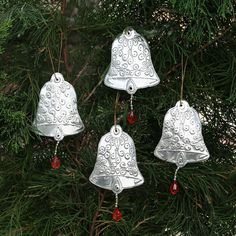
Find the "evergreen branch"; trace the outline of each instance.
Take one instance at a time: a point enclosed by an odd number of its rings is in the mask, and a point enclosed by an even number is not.
[[[231,0],[199,1],[174,0],[170,2],[164,1],[119,1],[104,0],[95,6],[94,1],[67,0],[64,7],[62,0],[3,0],[5,4],[0,4],[1,19],[11,19],[13,23],[6,38],[1,41],[4,32],[0,30],[0,45],[4,50],[1,55],[0,76],[0,117],[1,126],[0,131],[0,235],[102,235],[106,236],[117,235],[191,235],[197,236],[208,235],[214,236],[219,235],[229,236],[235,234],[235,184],[236,176],[235,167],[236,163],[233,145],[235,130],[232,125],[235,121],[235,53],[236,45],[234,36],[236,31],[232,18],[236,8],[235,1]],[[155,68],[162,72],[162,83],[154,88],[139,90],[136,95],[135,108],[140,118],[137,123],[131,127],[126,123],[126,115],[129,105],[129,96],[125,92],[121,92],[118,112],[119,122],[134,140],[138,158],[137,164],[146,181],[144,185],[123,192],[119,202],[123,215],[123,220],[118,223],[112,221],[110,207],[114,197],[112,192],[105,190],[106,199],[88,183],[88,178],[95,161],[99,139],[110,127],[114,112],[114,91],[101,85],[110,61],[110,47],[113,40],[127,25],[131,25],[150,42],[152,59]],[[51,170],[49,162],[54,145],[53,139],[47,137],[40,139],[31,133],[31,125],[35,109],[38,105],[38,97],[40,89],[48,80],[51,69],[47,48],[51,49],[53,60],[57,60],[61,42],[59,35],[63,30],[70,55],[64,55],[63,47],[61,57],[64,73],[67,69],[64,59],[68,60],[68,66],[73,66],[71,77],[80,93],[83,104],[79,109],[82,119],[86,124],[87,130],[79,135],[65,138],[59,150],[62,163],[60,170]],[[164,73],[170,68],[175,72],[183,65],[177,65],[182,52],[192,60],[188,69],[185,91],[186,97],[205,118],[202,123],[204,140],[211,156],[207,162],[187,165],[178,175],[180,190],[177,196],[170,196],[168,191],[176,166],[153,158],[153,150],[161,136],[163,119],[167,110],[175,103],[179,93],[179,81]],[[214,43],[212,38],[220,35],[232,24],[232,31]],[[178,43],[181,38],[182,21],[186,28],[183,41]],[[165,18],[159,14],[159,10],[164,8]]]
[[[94,88],[92,90],[88,95],[83,101],[83,103],[86,103],[94,93],[95,93],[97,88],[101,85],[104,79],[102,76],[101,78]]]
[[[142,221],[138,223],[135,227],[132,228],[132,231],[134,231],[141,225],[152,219],[153,219],[157,216],[153,216],[146,218]]]
[[[87,68],[89,64],[88,58],[85,64],[84,64],[82,68],[76,76],[75,80],[73,80],[72,85],[75,86],[75,85],[78,81]]]
[[[109,65],[104,72],[102,76],[100,76],[100,80],[99,81],[96,85],[88,95],[83,101],[83,103],[86,103],[95,92],[97,88],[101,85],[104,79],[105,74],[109,67]]]
[[[231,29],[232,31],[232,26],[228,28],[222,32],[210,42],[207,42],[207,43],[203,45],[190,55],[189,58],[191,57],[191,58],[197,55],[202,52],[202,51],[206,49],[214,43],[215,43],[225,36]],[[174,65],[163,75],[166,76],[167,76],[171,74],[177,70],[178,68],[182,68],[184,66],[182,62],[179,63]]]

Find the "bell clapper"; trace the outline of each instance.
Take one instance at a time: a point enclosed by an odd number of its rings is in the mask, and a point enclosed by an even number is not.
[[[176,171],[175,172],[174,179],[171,185],[170,186],[169,190],[171,195],[176,195],[179,191],[179,185],[177,181],[176,182],[177,177],[177,173],[180,167],[177,167]]]
[[[61,164],[60,159],[57,155],[57,151],[59,143],[59,140],[56,144],[54,152],[54,155],[51,162],[51,167],[54,169],[59,169]]]
[[[136,114],[134,113],[133,106],[133,94],[131,94],[130,101],[130,111],[127,116],[127,120],[130,125],[132,125],[136,122],[138,118]]]
[[[122,218],[122,214],[119,209],[118,206],[118,194],[115,194],[115,208],[113,212],[112,217],[114,221],[119,222]]]

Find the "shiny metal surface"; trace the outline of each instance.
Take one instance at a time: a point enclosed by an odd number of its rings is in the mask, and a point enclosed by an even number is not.
[[[162,136],[154,152],[154,155],[163,160],[174,163],[179,167],[182,167],[188,163],[192,163],[207,160],[210,156],[206,146],[203,139],[201,125],[198,113],[191,107],[189,105],[186,101],[182,101],[182,106],[179,100],[174,107],[168,110],[166,114],[164,119]]]
[[[137,165],[136,158],[136,152],[134,143],[131,137],[127,133],[123,132],[121,127],[118,125],[112,127],[109,133],[105,134],[100,140],[98,147],[97,157],[94,169],[89,178],[90,182],[99,187],[106,189],[111,190],[116,194],[120,193],[124,189],[132,188],[143,184],[144,179],[139,170]]]
[[[123,33],[115,39],[112,45],[111,56],[111,62],[110,67],[105,77],[104,82],[106,86],[116,89],[121,90],[126,90],[130,94],[134,94],[138,89],[150,87],[157,85],[160,81],[160,80],[154,68],[152,63],[151,56],[148,44],[144,38],[134,30],[132,28],[128,28],[123,31]]]
[[[63,140],[64,136],[76,134],[80,132],[84,129],[84,126],[77,109],[77,99],[75,91],[71,84],[64,80],[63,75],[59,73],[54,73],[51,77],[50,81],[44,84],[40,92],[40,98],[36,115],[33,125],[35,127],[37,134],[44,136],[53,137],[57,141]]]

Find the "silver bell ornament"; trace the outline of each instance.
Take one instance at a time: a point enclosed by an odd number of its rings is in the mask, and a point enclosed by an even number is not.
[[[132,28],[129,27],[124,30],[122,34],[117,37],[114,41],[112,45],[111,54],[111,61],[109,69],[105,77],[104,81],[105,85],[114,89],[127,91],[131,96],[130,102],[131,110],[130,114],[127,118],[129,124],[133,124],[137,119],[133,111],[133,107],[132,102],[133,98],[133,94],[139,89],[155,86],[159,84],[160,80],[155,70],[151,59],[151,55],[149,47],[147,41],[139,34]]]
[[[203,139],[202,133],[202,129],[200,120],[199,116],[197,112],[194,108],[190,107],[187,101],[182,100],[177,102],[175,106],[168,110],[166,114],[164,119],[162,135],[160,140],[153,154],[162,160],[177,164],[177,168],[175,172],[174,181],[170,187],[171,194],[175,195],[179,191],[179,187],[176,179],[179,168],[184,167],[188,163],[193,163],[207,160],[210,156],[206,146]]]
[[[94,169],[91,174],[89,178],[90,182],[99,187],[113,191],[116,197],[115,209],[113,213],[113,219],[118,222],[122,216],[118,208],[118,194],[124,190],[138,186],[144,183],[144,179],[139,170],[137,165],[136,158],[136,152],[134,143],[131,137],[127,133],[123,132],[122,128],[118,125],[114,125],[110,130],[110,132],[101,137],[98,147],[97,157]]]
[[[33,123],[34,128],[36,133],[42,136],[53,137],[57,142],[53,159],[51,166],[56,169],[60,167],[60,159],[56,156],[57,152],[57,148],[59,143],[65,136],[72,135],[79,133],[84,129],[84,125],[81,119],[77,109],[77,99],[75,91],[72,85],[65,80],[62,74],[57,72],[52,75],[50,81],[46,82],[42,88],[40,92],[40,97],[35,119]],[[55,165],[53,167],[53,162]]]
[[[134,94],[138,89],[150,87],[157,85],[160,81],[160,80],[153,66],[151,58],[150,50],[148,44],[145,39],[132,28],[129,27],[124,30],[122,34],[117,37],[114,41],[112,45],[111,56],[111,62],[110,67],[105,77],[104,82],[106,86],[116,89],[121,90],[126,90],[130,94]]]

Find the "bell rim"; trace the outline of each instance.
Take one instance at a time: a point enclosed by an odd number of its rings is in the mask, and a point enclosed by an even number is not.
[[[48,124],[42,125],[35,125],[36,130],[34,130],[35,133],[41,136],[50,137],[55,137],[56,132],[50,134],[46,134],[46,133],[41,131],[40,128],[40,127],[45,126],[49,127],[49,126],[53,125],[57,125],[56,123],[54,124],[50,124],[46,125]],[[64,138],[65,136],[69,136],[81,133],[85,128],[84,124],[82,124],[80,128],[73,131],[69,133],[63,133]],[[77,127],[79,126],[65,124],[63,125],[57,126],[59,127],[64,126],[62,127],[68,126],[66,127],[70,126],[73,127]]]
[[[195,161],[191,160],[186,160],[186,164],[189,163],[193,163],[202,162],[208,160],[210,158],[210,154],[209,153],[207,149],[204,153],[202,152],[197,152],[183,151],[186,153],[192,153],[203,154],[199,156],[204,156],[199,160]],[[171,161],[160,156],[159,153],[162,151],[158,150],[155,150],[154,152],[154,156],[155,156],[160,159],[164,161],[168,161],[167,162],[176,164],[177,163],[174,159],[174,161]],[[175,152],[184,152],[180,150],[179,151],[173,150],[172,150],[170,151]],[[162,149],[162,150],[167,151],[167,148],[166,150]]]
[[[119,192],[120,194],[123,190],[128,189],[129,189],[140,186],[141,185],[145,182],[144,178],[140,172],[140,178],[135,178],[131,177],[134,179],[140,180],[137,185],[136,183],[135,186],[125,187],[122,186],[122,190]],[[115,193],[117,193],[111,189],[113,188],[111,187],[105,187],[98,184],[93,181],[94,177],[90,177],[93,175],[93,171],[89,178],[89,181],[96,186],[102,188],[102,189],[106,189],[111,191]],[[120,177],[120,175],[113,175],[115,176],[111,176],[114,177]],[[106,175],[102,176],[99,175],[99,177],[107,177]]]
[[[131,76],[132,77],[124,77],[126,78],[118,77],[113,78],[111,77],[105,77],[104,82],[104,84],[108,87],[109,87],[113,89],[119,90],[123,90],[128,92],[127,86],[128,82],[132,79],[133,80],[136,87],[136,91],[135,89],[134,93],[139,89],[143,89],[156,86],[157,85],[160,83],[160,80],[158,76],[155,78],[149,78],[139,77],[135,78]],[[147,80],[152,81],[152,83],[147,85],[140,85],[137,83],[135,83],[135,80],[141,80],[139,79],[143,79]],[[110,80],[122,80],[122,85],[116,85],[110,82]]]

